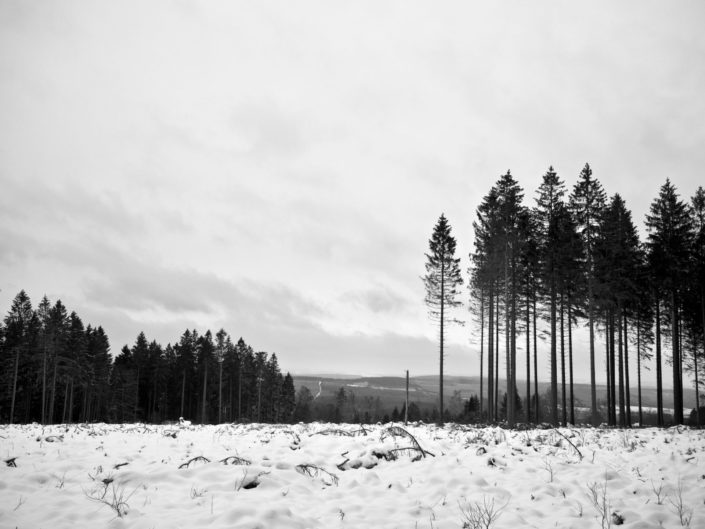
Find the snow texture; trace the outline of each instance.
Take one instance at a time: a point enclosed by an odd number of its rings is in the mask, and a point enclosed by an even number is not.
[[[248,528],[472,528],[469,519],[489,507],[499,512],[491,527],[596,528],[620,525],[626,528],[705,527],[705,432],[686,428],[628,430],[571,428],[513,431],[490,427],[411,425],[338,425],[332,424],[191,426],[186,421],[173,425],[0,425],[0,527],[5,528]]]

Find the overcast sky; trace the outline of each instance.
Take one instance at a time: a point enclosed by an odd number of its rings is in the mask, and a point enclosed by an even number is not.
[[[197,2],[87,1],[35,2],[0,0],[0,307],[6,312],[19,289],[26,289],[36,307],[43,294],[62,301],[89,323],[106,328],[114,354],[141,331],[163,344],[176,341],[186,328],[225,330],[260,350],[277,353],[283,369],[298,373],[425,374],[437,372],[436,331],[427,318],[421,277],[431,229],[443,211],[452,225],[465,272],[473,242],[472,223],[478,203],[501,174],[511,168],[533,206],[536,186],[551,163],[570,187],[587,161],[610,194],[621,193],[641,226],[647,208],[668,176],[686,199],[705,181],[705,4],[698,2],[576,2]],[[450,375],[478,373],[477,338],[470,324],[451,333],[446,369]],[[581,360],[575,377],[589,380]],[[585,358],[585,344],[578,339],[577,353]],[[539,361],[547,366],[545,344]]]

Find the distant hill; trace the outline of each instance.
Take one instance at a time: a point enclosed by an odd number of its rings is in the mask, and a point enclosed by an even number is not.
[[[352,377],[344,375],[293,375],[295,387],[307,386],[314,396],[318,393],[320,384],[321,394],[319,398],[323,401],[331,401],[340,387],[344,387],[347,393],[353,392],[356,398],[379,397],[384,409],[391,410],[396,406],[401,407],[405,399],[405,378],[388,376],[384,377]],[[438,390],[438,376],[428,375],[410,377],[410,401],[415,402],[422,408],[436,405]],[[446,398],[450,397],[458,389],[464,398],[480,394],[480,377],[445,376],[444,381]],[[579,407],[590,407],[590,384],[574,384],[575,403]],[[648,408],[656,406],[656,387],[642,387],[642,406]],[[695,390],[684,387],[684,406],[692,409],[695,405]],[[672,390],[664,390],[664,408],[672,408],[673,404]],[[597,401],[606,401],[606,385],[597,385]],[[526,392],[526,384],[524,380],[518,380],[517,385],[520,396],[524,399]],[[630,392],[632,409],[637,407],[637,389],[633,387]],[[539,392],[542,396],[549,388],[549,382],[539,382]],[[506,382],[500,378],[499,385],[500,396],[506,391]],[[561,389],[559,384],[559,399]]]

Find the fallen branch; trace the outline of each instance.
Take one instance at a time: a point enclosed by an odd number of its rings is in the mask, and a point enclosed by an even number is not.
[[[314,478],[320,478],[326,486],[334,485],[338,485],[339,478],[335,475],[322,468],[315,465],[307,464],[300,464],[295,467],[295,470],[301,474]]]
[[[580,451],[571,440],[556,428],[553,428],[554,432],[555,431],[565,439],[575,450],[578,454],[581,460],[583,459],[583,455]]]
[[[251,461],[237,456],[229,456],[219,461],[219,462],[225,465],[244,465],[246,466],[251,465]]]
[[[178,468],[180,469],[185,468],[189,468],[190,464],[195,462],[199,462],[210,463],[209,459],[203,456],[197,456],[181,464]]]
[[[16,461],[16,457],[11,457],[13,458],[6,459],[5,462],[8,467],[10,467],[17,468]]]
[[[422,457],[426,457],[427,454],[435,458],[434,454],[422,448],[418,442],[413,435],[406,430],[400,427],[396,426],[392,426],[383,431],[382,436],[383,440],[386,436],[399,437],[403,437],[409,439],[413,445],[413,449],[417,450],[421,455]],[[406,450],[405,448],[400,450]]]

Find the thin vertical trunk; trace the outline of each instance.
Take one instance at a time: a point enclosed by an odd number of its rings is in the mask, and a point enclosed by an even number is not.
[[[622,428],[626,427],[625,403],[624,386],[624,365],[623,342],[622,309],[618,306],[616,315],[617,319],[618,343],[618,369],[619,373],[618,377],[619,405],[619,423]]]
[[[42,396],[41,417],[41,421],[42,425],[45,425],[47,421],[46,420],[46,369],[47,365],[46,348],[44,348],[43,356],[42,379]]]
[[[440,315],[440,361],[439,384],[439,400],[440,404],[439,417],[438,425],[442,425],[444,422],[443,376],[444,346],[444,318],[445,284],[444,278],[445,274],[444,266],[445,262],[444,259],[441,259],[441,292]]]
[[[64,403],[62,417],[62,424],[66,424],[66,420],[68,403],[69,384],[68,380],[66,380],[65,389],[64,399]]]
[[[257,422],[261,422],[261,396],[262,378],[261,373],[258,379],[258,391],[257,412]]]
[[[490,287],[488,303],[489,304],[488,325],[488,374],[488,385],[487,389],[488,393],[487,398],[487,422],[493,422],[494,398],[494,327],[494,293],[493,284],[491,282]]]
[[[596,377],[595,358],[595,344],[594,321],[593,299],[592,278],[592,272],[591,265],[589,265],[588,292],[588,313],[589,335],[590,363],[590,374],[591,386],[590,390],[591,396],[591,420],[593,426],[598,426],[599,422],[599,416],[597,406]]]
[[[74,392],[75,384],[74,386],[73,376],[70,380],[70,396],[68,412],[68,422],[71,423],[73,422],[74,396]]]
[[[606,418],[608,425],[611,425],[612,413],[612,403],[610,369],[610,342],[609,337],[610,333],[609,320],[607,311],[605,311],[605,358],[606,380],[605,384],[606,388],[606,397],[607,403]]]
[[[696,416],[697,426],[700,427],[701,423],[700,407],[699,388],[697,361],[697,346],[694,347],[695,369]],[[703,335],[703,351],[705,354],[705,287],[701,287],[701,312]],[[695,338],[692,342],[696,343]]]
[[[626,313],[624,315],[624,328],[623,332],[624,338],[624,362],[625,384],[626,427],[632,427],[631,410],[630,381],[629,374],[629,364],[628,341],[628,321]]]
[[[640,319],[641,318],[637,317],[637,365],[638,403],[638,408],[639,426],[643,428],[643,411],[642,407],[641,374],[641,324]]]
[[[566,386],[566,369],[565,346],[564,314],[565,313],[564,302],[565,297],[561,292],[560,301],[560,345],[561,367],[561,413],[562,423],[565,427],[567,423],[567,409]]]
[[[530,339],[531,335],[530,318],[530,299],[527,293],[526,302],[526,379],[526,401],[525,420],[528,425],[531,421],[531,358]]]
[[[516,373],[516,334],[517,310],[516,293],[517,289],[516,282],[516,267],[513,258],[512,261],[512,265],[511,314],[511,394],[511,416],[510,427],[515,425],[517,412],[516,407],[517,394]]]
[[[185,389],[186,375],[185,370],[183,370],[182,375],[181,401],[180,410],[180,417],[183,418],[184,416],[185,393]]]
[[[18,375],[19,357],[19,347],[16,347],[16,351],[14,367],[13,384],[11,405],[10,416],[10,424],[13,424],[15,406],[16,398],[16,391]]]
[[[660,304],[657,293],[655,302],[656,314],[655,313],[656,323],[656,365],[657,387],[657,422],[658,426],[664,426],[663,401],[663,397],[661,357],[661,329]]]
[[[673,391],[674,413],[673,419],[675,424],[683,424],[683,411],[681,374],[681,353],[679,347],[679,332],[677,302],[674,288],[671,292],[672,330],[673,383]]]
[[[504,332],[505,336],[505,367],[506,393],[507,397],[505,411],[505,419],[510,427],[513,427],[514,416],[513,413],[514,403],[512,381],[511,362],[510,313],[511,315],[510,300],[509,270],[508,263],[506,245],[505,246],[505,268],[504,272],[505,286],[504,292],[505,296],[505,302],[504,304],[505,312],[504,316],[505,326]]]
[[[534,353],[533,357],[534,365],[534,383],[535,405],[536,424],[540,424],[540,400],[538,387],[537,348],[537,304],[535,296],[533,302],[533,345]]]
[[[239,376],[238,383],[238,421],[241,422],[242,420],[242,410],[241,406],[242,388],[242,364],[239,360],[238,378]]]
[[[575,423],[575,413],[574,390],[574,380],[573,357],[572,327],[572,321],[571,300],[569,296],[568,301],[568,343],[569,365],[569,379],[570,395],[569,393],[570,401],[570,423],[574,425]]]
[[[408,419],[409,397],[409,370],[406,370],[406,391],[405,396],[406,394],[405,403],[405,407],[404,422],[406,426],[408,423]]]
[[[201,423],[204,424],[206,423],[206,403],[207,381],[207,375],[208,367],[207,360],[208,359],[204,358],[204,374],[203,385],[202,402],[201,419]]]
[[[138,365],[137,370],[136,384],[135,393],[135,402],[133,412],[133,422],[137,422],[137,415],[139,404],[139,387],[140,373],[140,369]]]
[[[609,331],[610,343],[610,392],[612,395],[612,406],[610,410],[612,417],[610,424],[613,426],[617,426],[617,368],[615,355],[614,330],[614,312],[610,307],[609,312],[609,325],[610,333]]]
[[[484,407],[484,389],[483,385],[484,377],[484,367],[483,363],[484,357],[484,293],[482,288],[480,292],[481,308],[481,332],[480,343],[481,345],[480,354],[480,418],[482,419]]]
[[[54,423],[55,412],[54,414],[55,406],[56,383],[57,381],[57,360],[54,356],[53,368],[53,372],[51,393],[49,409],[49,422]]]
[[[500,313],[499,309],[500,303],[500,297],[498,292],[496,299],[495,338],[495,370],[494,377],[495,375],[494,416],[495,422],[499,416],[499,353]]]
[[[219,363],[219,387],[218,414],[218,424],[222,424],[222,359]]]
[[[557,314],[556,291],[555,280],[551,273],[550,288],[550,312],[551,344],[550,356],[551,366],[551,386],[550,390],[551,398],[551,424],[558,427],[558,392],[557,387],[558,383],[557,358],[557,339],[556,335],[557,327]]]

